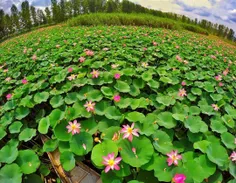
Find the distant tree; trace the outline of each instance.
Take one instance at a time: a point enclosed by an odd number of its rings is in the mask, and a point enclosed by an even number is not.
[[[20,29],[19,18],[19,12],[16,6],[13,4],[11,8],[11,17],[13,25],[16,30],[19,30]]]
[[[41,9],[38,9],[37,12],[37,18],[39,22],[39,25],[46,24],[47,20],[47,19],[44,13]]]
[[[5,31],[7,34],[8,35],[12,33],[13,33],[13,23],[10,15],[8,14],[6,14],[4,18],[5,24]]]
[[[45,11],[46,15],[46,19],[48,24],[51,24],[52,22],[51,12],[47,6],[44,11]]]
[[[37,18],[36,10],[34,6],[30,6],[31,17],[33,21],[33,25],[36,26],[40,23],[39,22]]]
[[[106,4],[106,9],[105,7],[106,11],[106,12],[111,13],[116,11],[117,10],[117,6],[115,2],[112,0],[108,0]]]
[[[2,38],[5,34],[5,27],[4,18],[5,14],[3,10],[1,8],[0,11],[0,38]]]
[[[76,16],[81,12],[82,0],[72,0],[68,2],[71,2],[72,6],[72,10],[73,16]]]
[[[196,17],[194,23],[195,24],[197,25],[198,23],[198,19]]]
[[[225,28],[225,26],[224,25],[220,25],[219,24],[218,29],[217,35],[219,36],[223,36]]]
[[[224,30],[223,37],[226,38],[227,38],[227,36],[229,32],[229,28],[227,26]]]
[[[64,21],[65,19],[65,0],[61,0],[60,3],[60,21]]]
[[[65,19],[68,19],[72,17],[73,15],[73,11],[72,2],[70,1],[66,1],[65,4]]]
[[[29,29],[32,27],[32,24],[30,16],[30,10],[29,3],[28,1],[24,1],[23,3],[22,1],[21,8],[21,12],[22,20],[24,28]]]
[[[83,14],[89,13],[90,9],[89,8],[89,1],[87,0],[82,0],[81,5],[81,9],[82,9],[81,13],[85,13]]]
[[[182,22],[186,22],[187,17],[184,15],[182,17]]]
[[[234,35],[235,33],[233,29],[230,29],[227,35],[227,39],[232,40],[234,40]]]
[[[57,3],[57,0],[51,0],[52,15],[53,18],[52,18],[54,22],[58,23],[59,21],[60,23],[60,9]]]

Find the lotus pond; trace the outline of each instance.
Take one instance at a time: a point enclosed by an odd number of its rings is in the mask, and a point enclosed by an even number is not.
[[[51,166],[46,153],[58,149],[61,154],[60,160],[64,170],[69,171],[75,167],[76,161],[82,161],[101,174],[103,183],[119,183],[123,182],[136,183],[172,182],[177,183],[216,183],[223,182],[234,183],[236,176],[236,140],[235,136],[236,104],[236,48],[219,40],[211,40],[204,36],[187,32],[182,32],[144,27],[77,27],[55,26],[38,30],[7,41],[0,45],[0,93],[1,97],[0,124],[0,183],[12,183],[29,182],[30,178],[42,182],[42,178],[50,176]],[[46,135],[51,139],[45,143],[42,143],[40,135]]]

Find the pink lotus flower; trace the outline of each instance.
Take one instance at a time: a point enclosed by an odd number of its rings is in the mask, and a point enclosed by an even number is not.
[[[114,69],[118,67],[120,65],[116,64],[112,64],[111,67]]]
[[[218,105],[216,104],[212,104],[213,109],[216,111],[220,110],[219,109]]]
[[[77,133],[80,133],[81,124],[76,122],[78,121],[76,120],[74,120],[72,124],[72,122],[69,122],[69,125],[65,127],[68,129],[68,133],[72,132],[72,136],[73,135]]]
[[[25,79],[22,79],[22,84],[27,84],[28,83],[27,79],[23,78]]]
[[[103,48],[103,51],[108,51],[110,49],[108,48]]]
[[[114,169],[116,170],[120,170],[120,167],[118,165],[122,159],[123,158],[119,157],[115,158],[114,156],[114,152],[110,154],[107,154],[109,155],[103,157],[104,162],[103,160],[102,164],[106,166],[105,171],[105,173],[109,172],[111,168],[113,171]]]
[[[8,72],[8,69],[4,69],[3,71],[4,73]]]
[[[124,133],[123,138],[124,139],[128,138],[128,139],[131,143],[133,139],[133,135],[139,137],[138,130],[139,129],[134,129],[134,123],[132,123],[131,127],[128,125],[123,125],[123,128],[121,129],[121,133]]]
[[[148,67],[148,63],[146,62],[142,62],[142,67],[147,68]]]
[[[224,84],[221,82],[219,82],[219,86],[222,87]]]
[[[222,76],[221,75],[217,75],[216,77],[215,75],[215,79],[218,81],[221,81],[222,80]]]
[[[12,96],[13,95],[9,93],[9,94],[6,95],[7,100],[10,100]]]
[[[91,72],[92,76],[92,78],[98,78],[99,74],[99,71],[97,70],[92,69],[94,70]]]
[[[187,64],[190,63],[186,60],[182,61],[185,63],[183,64]]]
[[[67,76],[68,80],[70,80],[70,81],[75,79],[75,78],[78,76],[73,74],[71,75],[68,77]]]
[[[68,72],[73,72],[73,68],[69,67],[71,68],[68,68]]]
[[[223,71],[223,75],[226,76],[227,75],[229,71],[228,68]]]
[[[145,47],[142,49],[145,51],[148,49]]]
[[[230,158],[232,162],[236,161],[236,152],[234,151],[233,151],[230,156]]]
[[[4,80],[8,82],[11,81],[11,77],[8,77]]]
[[[77,44],[78,43],[73,43],[73,46],[76,46]]]
[[[80,63],[83,63],[85,61],[85,57],[80,57],[79,60]]]
[[[26,54],[27,53],[27,49],[25,48],[24,47],[23,53]]]
[[[216,56],[212,55],[211,56],[212,59],[216,59]]]
[[[178,55],[176,55],[176,59],[180,62],[182,62],[182,58]]]
[[[32,57],[33,60],[35,61],[37,58],[38,57],[34,54]]]
[[[185,86],[186,84],[185,80],[184,82],[183,80],[181,83],[182,86]]]
[[[114,76],[115,79],[120,79],[120,74],[118,73],[117,72]]]
[[[178,44],[177,46],[175,46],[176,49],[180,49],[179,48]]]
[[[177,150],[176,151],[172,151],[166,155],[168,156],[167,163],[168,161],[168,166],[169,166],[173,165],[171,164],[178,165],[178,160],[181,160],[182,158],[182,156],[177,154],[178,153]]]
[[[121,97],[119,95],[115,95],[113,98],[115,102],[119,102]]]
[[[186,91],[185,89],[179,89],[178,96],[182,97],[187,96]]]
[[[87,102],[89,101],[87,101],[85,105],[83,106],[87,108],[86,109],[89,113],[90,111],[93,112],[95,108],[94,109],[95,103],[92,103],[92,101]]]
[[[184,174],[175,174],[175,175],[172,180],[173,182],[174,183],[185,183],[186,177]]]
[[[153,46],[157,46],[157,42],[153,42]]]
[[[93,56],[94,54],[94,52],[90,50],[86,50],[85,52],[87,56]]]
[[[56,45],[56,48],[60,48],[60,45]]]

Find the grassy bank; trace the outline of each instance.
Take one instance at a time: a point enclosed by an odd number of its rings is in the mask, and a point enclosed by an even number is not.
[[[85,25],[89,26],[98,25],[125,25],[144,26],[148,26],[158,28],[163,28],[170,29],[179,30],[183,29],[202,34],[208,35],[208,34],[207,30],[203,29],[198,26],[187,24],[177,21],[172,20],[167,18],[162,18],[151,15],[145,14],[136,14],[114,13],[97,13],[95,14],[87,14],[78,16],[69,20],[68,21],[68,25],[71,26]]]

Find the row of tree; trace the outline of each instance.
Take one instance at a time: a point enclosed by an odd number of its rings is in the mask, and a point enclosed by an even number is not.
[[[207,30],[211,33],[228,39],[236,41],[234,37],[234,31],[226,26],[213,23],[204,19],[200,21],[191,19],[183,15],[179,15],[174,13],[165,13],[161,11],[146,8],[139,5],[126,0],[121,1],[117,0],[60,0],[58,3],[57,0],[51,0],[51,8],[47,7],[43,10],[41,9],[37,9],[33,6],[31,6],[27,0],[21,3],[21,10],[20,12],[14,3],[11,8],[11,13],[9,14],[5,13],[1,8],[0,13],[0,39],[4,37],[8,36],[12,34],[21,32],[25,30],[29,30],[33,27],[45,24],[58,23],[62,22],[73,17],[77,16],[81,14],[101,12],[105,12],[112,13],[110,12],[141,13],[146,13],[151,14],[155,16],[161,17],[168,18],[185,23],[199,26]]]

